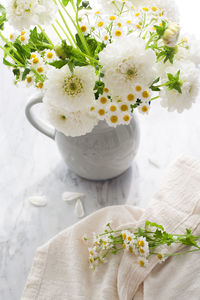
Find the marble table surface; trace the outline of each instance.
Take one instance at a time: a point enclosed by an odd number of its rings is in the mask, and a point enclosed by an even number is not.
[[[156,192],[169,164],[182,153],[195,156],[200,159],[200,97],[192,109],[180,115],[176,113],[169,113],[156,103],[148,116],[139,116],[141,132],[141,142],[137,156],[130,169],[120,177],[109,181],[101,182],[91,182],[78,177],[65,166],[53,141],[42,135],[30,126],[24,115],[25,106],[32,91],[24,89],[19,89],[13,85],[11,74],[8,69],[0,64],[0,202],[1,206],[0,211],[0,300],[16,300],[20,298],[28,274],[31,266],[36,248],[42,245],[59,232],[79,220],[74,216],[74,206],[63,202],[61,196],[64,191],[80,192],[85,194],[84,208],[87,215],[105,206],[123,204],[127,203],[143,207],[147,205],[152,196]],[[191,0],[188,8],[188,1],[179,0],[177,4],[181,4],[182,22],[187,29],[197,34],[200,23],[198,17],[197,0]],[[28,198],[34,195],[47,195],[48,205],[42,208],[34,207],[29,203]]]

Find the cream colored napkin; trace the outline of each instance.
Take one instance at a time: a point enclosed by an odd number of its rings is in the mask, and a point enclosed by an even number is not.
[[[170,290],[170,278],[166,276],[170,270],[164,265],[172,263],[170,268],[173,273],[173,268],[175,259],[169,259],[162,266],[158,265],[156,257],[152,257],[148,266],[144,268],[139,267],[132,255],[126,252],[120,254],[110,258],[107,264],[103,264],[98,267],[95,272],[88,269],[88,250],[86,245],[82,241],[82,236],[86,234],[91,237],[93,232],[102,232],[106,223],[112,220],[112,225],[114,228],[133,227],[143,226],[146,220],[151,220],[164,225],[167,231],[171,232],[182,233],[186,227],[191,229],[200,235],[200,163],[190,158],[181,157],[172,167],[159,192],[153,199],[148,208],[144,211],[138,208],[131,206],[120,206],[110,207],[100,210],[61,233],[37,251],[31,272],[28,278],[22,300],[114,300],[137,300],[142,299],[155,300],[186,299],[179,295],[184,295],[183,289],[179,283],[179,289]],[[192,255],[188,256],[182,262],[188,261]],[[167,287],[163,293],[163,284]],[[160,272],[164,272],[161,276],[157,276]],[[173,253],[178,249],[173,248]],[[197,298],[188,298],[196,300]],[[200,295],[200,287],[198,291]]]

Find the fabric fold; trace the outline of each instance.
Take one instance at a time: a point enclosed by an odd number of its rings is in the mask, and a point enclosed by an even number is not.
[[[38,250],[32,269],[27,281],[22,300],[63,300],[67,299],[74,300],[123,300],[142,299],[145,288],[145,281],[158,264],[157,257],[151,257],[149,264],[146,268],[142,268],[137,264],[136,259],[127,252],[121,253],[110,258],[106,264],[99,265],[95,272],[88,270],[88,251],[87,246],[83,243],[82,238],[84,234],[92,236],[93,232],[103,232],[106,223],[112,220],[112,224],[113,228],[132,227],[143,227],[146,219],[163,225],[168,232],[184,233],[186,227],[200,234],[199,226],[200,222],[200,163],[190,158],[182,156],[172,166],[160,190],[153,198],[151,202],[145,211],[139,208],[127,205],[108,207],[100,210],[64,231],[54,238],[46,245]],[[171,251],[174,252],[178,249],[173,247]]]
[[[159,192],[155,195],[138,222],[136,227],[144,227],[145,221],[147,220],[164,225],[167,232],[181,234],[185,233],[185,229],[188,228],[192,230],[195,234],[200,234],[199,226],[200,222],[200,164],[197,160],[189,158],[185,156],[181,156],[170,168],[168,173],[161,187]],[[118,291],[120,299],[132,300],[137,291],[139,286],[145,279],[159,262],[156,257],[151,257],[148,265],[146,268],[142,268],[135,263],[129,253],[125,252],[123,256],[119,267],[118,274]],[[182,248],[178,247],[171,247],[170,253],[173,253]]]

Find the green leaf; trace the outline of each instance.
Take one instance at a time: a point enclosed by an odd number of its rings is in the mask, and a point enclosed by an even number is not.
[[[63,5],[66,6],[68,5],[66,4],[68,4],[70,0],[62,0]]]
[[[155,227],[163,231],[164,231],[164,227],[163,226],[158,224],[154,222],[153,223],[149,221],[146,221],[145,224],[145,228],[149,226],[151,227]]]
[[[62,68],[64,65],[68,64],[69,61],[67,60],[59,60],[55,61],[51,63],[48,64],[58,69]]]
[[[13,73],[15,76],[17,81],[20,77],[20,70],[18,68],[14,68],[16,69],[13,69]]]
[[[103,94],[105,85],[104,82],[100,81],[97,81],[96,80],[94,89],[95,93],[96,100],[97,99],[100,97],[98,96]]]
[[[181,90],[182,82],[180,78],[180,70],[174,75],[170,73],[167,74],[169,81],[165,82],[167,83],[165,84],[169,91],[170,90],[176,89],[174,90],[176,90],[180,93],[182,93],[182,88]]]
[[[156,32],[158,36],[157,40],[158,39],[162,38],[164,34],[166,29],[167,29],[166,22],[164,21],[162,21],[162,25],[160,26],[154,25],[154,26],[156,30]]]
[[[44,33],[42,32],[38,33],[37,28],[36,26],[34,29],[30,31],[30,35],[29,42],[28,46],[30,47],[31,51],[42,51],[46,49],[50,49],[54,48],[52,46],[47,39]]]
[[[0,30],[3,30],[4,28],[4,22],[7,21],[6,16],[6,10],[4,6],[0,4]]]
[[[4,56],[3,61],[4,65],[8,66],[15,67],[15,65],[7,60],[6,59]]]
[[[153,91],[160,91],[160,90],[159,86],[154,85],[160,81],[160,77],[158,78],[155,80],[154,80],[152,84],[149,88]]]
[[[24,81],[25,80],[27,75],[29,74],[31,70],[29,68],[25,68],[25,69],[22,75],[22,80]]]

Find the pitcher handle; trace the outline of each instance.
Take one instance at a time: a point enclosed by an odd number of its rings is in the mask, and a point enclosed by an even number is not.
[[[32,107],[38,104],[39,104],[43,103],[42,99],[43,97],[41,93],[33,96],[30,100],[25,109],[25,113],[26,117],[32,126],[45,135],[54,140],[55,138],[55,129],[51,128],[50,126],[46,124],[34,115],[32,111]]]

